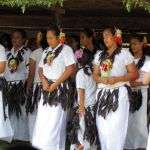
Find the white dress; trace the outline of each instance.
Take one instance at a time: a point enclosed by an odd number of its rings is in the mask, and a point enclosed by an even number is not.
[[[0,140],[4,140],[10,142],[12,141],[13,133],[10,122],[8,114],[8,107],[5,108],[5,112],[7,117],[6,121],[4,118],[4,111],[3,104],[2,93],[0,90]],[[6,61],[5,49],[1,44],[0,47],[0,62]],[[0,74],[0,77],[3,77],[3,74]]]
[[[33,135],[32,144],[34,146],[42,150],[65,150],[66,129],[66,125],[67,113],[68,112],[63,110],[61,104],[59,104],[56,106],[50,106],[49,104],[43,105],[43,96],[42,94],[38,107],[37,116]],[[46,78],[54,81],[58,79],[63,73],[65,71],[65,67],[75,64],[75,58],[73,52],[73,50],[69,47],[70,46],[64,45],[62,50],[58,56],[54,59],[51,65],[45,64],[43,62],[46,56],[46,51],[55,51],[60,45],[59,45],[54,49],[52,50],[52,48],[48,48],[48,50],[44,51],[43,54],[42,58],[40,62],[39,67],[43,68],[43,73]]]
[[[77,74],[76,77],[76,87],[79,91],[79,89],[84,89],[85,91],[85,98],[84,105],[85,103],[85,108],[90,107],[92,108],[95,104],[96,102],[95,96],[96,94],[96,83],[93,78],[92,75],[89,76],[84,73],[83,69],[80,69]],[[84,116],[83,116],[81,117],[80,118],[80,123],[79,121],[80,127],[80,128],[78,132],[78,139],[80,143],[84,146],[84,150],[93,150],[98,148],[93,144],[94,145],[90,145],[90,143],[86,140],[84,139],[85,125]],[[71,145],[71,150],[77,149],[75,144],[73,145]],[[79,94],[78,96],[78,100],[77,104],[74,105],[77,105],[79,104]],[[94,115],[93,112],[92,113],[91,111],[92,115]]]
[[[127,89],[124,85],[129,83],[115,83],[117,84],[111,86],[109,85],[105,85],[100,83],[98,86],[96,97],[98,97],[98,94],[101,90],[102,92],[102,97],[104,93],[104,92],[109,91],[119,90],[118,95],[118,108],[113,113],[112,109],[107,115],[105,119],[102,115],[97,115],[96,121],[98,132],[99,137],[101,145],[101,150],[123,150],[124,145],[126,137],[127,129],[128,125],[129,107],[129,99]],[[127,74],[127,71],[126,66],[132,63],[133,63],[134,59],[128,49],[122,49],[120,53],[117,56],[116,54],[110,75],[111,76],[123,76]],[[99,65],[100,64],[99,57],[100,53],[96,54],[94,62],[95,65]],[[101,101],[101,98],[98,100]]]
[[[30,58],[36,62],[36,67],[34,80],[33,91],[35,90],[36,86],[40,84],[41,81],[40,80],[38,72],[39,67],[39,63],[41,59],[43,51],[43,49],[41,48],[39,48],[35,50],[31,53]],[[29,127],[30,141],[32,141],[32,137],[35,123],[37,112],[37,110],[34,110],[34,112],[28,114],[29,120]]]
[[[126,144],[125,148],[129,149],[146,148],[147,144],[148,133],[147,122],[147,110],[148,90],[148,86],[141,86],[139,87],[134,88],[137,89],[141,89],[142,97],[142,105],[139,110],[134,112],[135,113],[130,113],[129,118],[128,132],[127,135]],[[142,82],[143,78],[143,72],[142,72],[144,65],[143,66],[139,71],[140,77],[138,80],[138,81]],[[150,57],[146,56],[146,58],[144,64],[148,62],[150,59]],[[136,59],[135,61],[136,65],[138,61],[140,61]]]
[[[147,61],[142,68],[142,71],[149,73],[150,73],[150,61]],[[150,150],[150,133],[148,137],[148,141],[147,144],[148,142],[147,146],[147,150]],[[150,130],[150,127],[149,128]]]
[[[28,117],[26,113],[26,109],[24,104],[21,108],[22,113],[18,119],[15,113],[14,115],[14,113],[10,115],[11,124],[14,134],[13,140],[29,141],[29,132],[28,121]],[[8,82],[17,83],[19,83],[19,81],[25,81],[27,79],[28,75],[28,68],[27,66],[29,62],[29,59],[31,52],[29,49],[25,50],[24,49],[24,54],[22,55],[23,57],[23,61],[20,63],[16,72],[12,73],[11,72],[7,64],[6,69],[4,76]],[[13,56],[17,56],[18,52],[18,51],[23,50],[21,49],[25,46],[22,46],[15,54],[14,49],[13,47],[10,52],[8,50],[7,55],[7,56],[10,55],[10,57]],[[9,59],[8,57],[7,59]]]

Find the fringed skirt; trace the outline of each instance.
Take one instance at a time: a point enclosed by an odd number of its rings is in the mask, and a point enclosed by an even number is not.
[[[134,95],[133,93],[134,98],[137,102],[137,106],[138,106],[135,112],[134,113],[130,113],[129,117],[129,121],[127,137],[126,142],[125,148],[130,149],[146,148],[147,144],[148,133],[147,120],[147,111],[148,93],[148,89],[146,87],[143,87],[134,89],[133,90]],[[138,103],[139,101],[139,105]]]
[[[41,96],[41,89],[42,91],[41,83],[34,83],[33,88],[32,88],[28,91],[27,98],[26,110],[29,120],[29,127],[30,141],[32,140],[33,132],[35,124],[35,122],[37,114],[38,103],[39,103]]]
[[[97,91],[97,108],[96,123],[98,131],[98,133],[101,145],[101,150],[123,150],[124,145],[126,137],[127,129],[128,125],[129,107],[129,97],[128,92],[129,87],[125,86],[119,86],[121,87],[111,88],[99,88]]]
[[[71,121],[69,135],[69,139],[71,143],[72,144],[70,149],[72,150],[76,150],[77,149],[77,145],[81,145],[80,144],[84,146],[84,150],[93,150],[98,148],[96,147],[97,141],[97,135],[98,137],[96,126],[95,110],[95,106],[90,106],[86,108],[85,116],[80,117],[78,112],[78,107],[75,107],[71,112]]]
[[[49,105],[48,103],[43,105],[44,101],[43,100],[43,94],[42,94],[40,102],[39,102],[37,114],[35,125],[34,132],[33,131],[32,145],[40,149],[45,150],[65,150],[66,131],[67,113],[62,107],[61,104],[53,105]]]
[[[13,131],[11,127],[11,124],[9,118],[8,112],[8,108],[6,96],[6,90],[3,88],[7,86],[6,84],[8,83],[4,80],[6,79],[0,78],[0,140],[5,140],[3,141],[11,142],[13,137]]]
[[[20,81],[16,82],[8,82],[8,101],[9,115],[11,123],[12,128],[14,133],[14,140],[29,141],[29,132],[28,121],[28,117],[26,111],[26,98],[25,85],[23,81]]]

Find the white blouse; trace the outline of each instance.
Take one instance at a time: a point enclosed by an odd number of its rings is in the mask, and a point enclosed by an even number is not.
[[[31,53],[30,58],[34,60],[36,63],[36,68],[35,73],[34,82],[40,82],[39,73],[38,75],[39,63],[40,61],[43,53],[43,49],[41,48],[39,48],[35,50]]]
[[[31,53],[30,49],[26,49],[28,50],[24,50],[24,54],[22,54],[23,60],[19,65],[17,71],[13,73],[11,72],[8,66],[8,64],[7,64],[5,73],[4,75],[7,81],[14,81],[23,80],[27,79],[28,75],[28,66],[27,66],[29,63],[29,58]],[[16,53],[14,50],[14,48],[12,48],[10,52],[9,51],[6,53],[8,57],[9,53],[10,54],[10,58],[11,56],[15,56],[13,57],[17,56],[19,50],[20,50],[24,47],[22,46]],[[9,58],[6,59],[9,60]]]
[[[42,58],[39,64],[39,67],[42,68],[43,68],[43,73],[46,78],[52,80],[56,80],[62,75],[65,70],[66,67],[76,63],[74,54],[72,48],[67,45],[63,45],[63,48],[59,55],[54,59],[51,65],[45,64],[44,65],[44,60],[46,56],[49,51],[55,51],[60,45],[60,44],[54,49],[53,49],[50,47],[46,50],[43,52]]]
[[[80,69],[77,74],[76,77],[76,87],[78,91],[80,88],[85,90],[85,107],[91,106],[95,105],[96,101],[96,95],[95,97],[96,93],[96,88],[97,90],[96,85],[96,83],[93,78],[91,74],[91,76],[86,75],[83,70],[84,69]],[[79,101],[79,94],[78,96],[78,103]]]

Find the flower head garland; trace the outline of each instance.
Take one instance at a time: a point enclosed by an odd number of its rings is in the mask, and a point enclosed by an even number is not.
[[[60,43],[63,44],[65,43],[66,37],[65,33],[61,31],[59,37]]]
[[[83,49],[79,48],[81,49],[78,49],[75,53],[75,57],[77,60],[82,58],[83,54]]]
[[[120,29],[116,29],[115,36],[115,41],[117,45],[121,45],[122,43],[122,31]]]

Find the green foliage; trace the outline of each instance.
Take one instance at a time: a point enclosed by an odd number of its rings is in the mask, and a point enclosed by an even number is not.
[[[26,8],[31,7],[37,6],[42,7],[40,6],[45,7],[46,7],[48,8],[52,6],[57,5],[57,4],[62,6],[63,5],[63,1],[65,0],[0,0],[0,5],[3,6],[13,7],[17,7],[21,8],[23,13],[24,13]]]
[[[150,1],[148,0],[123,0],[123,3],[129,13],[132,9],[133,9],[138,7],[143,8],[147,11],[150,12]]]

